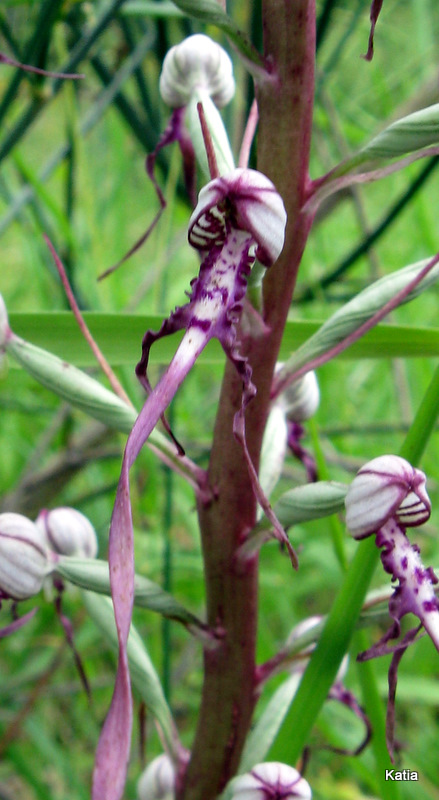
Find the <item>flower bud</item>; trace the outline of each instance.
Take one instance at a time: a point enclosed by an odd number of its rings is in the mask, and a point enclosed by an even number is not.
[[[350,486],[345,499],[346,511],[346,525],[352,535],[358,540],[377,532],[386,521],[393,517],[402,527],[413,527],[423,524],[430,516],[431,504],[425,488],[426,480],[424,473],[414,468],[403,458],[392,455],[386,455],[373,459],[360,469]]]
[[[195,91],[201,89],[207,92],[217,106],[222,107],[230,101],[234,94],[235,88],[232,63],[226,51],[207,36],[200,34],[195,34],[169,50],[164,60],[159,84],[160,92],[164,102],[171,107],[176,108],[187,105]]]
[[[286,412],[287,418],[292,421],[299,423],[311,418],[315,413],[319,407],[320,397],[318,382],[314,371],[310,371],[301,378],[290,385],[281,396]]]
[[[287,443],[287,425],[283,409],[279,404],[275,403],[270,411],[264,433],[261,452],[259,476],[261,485],[268,498],[280,479],[285,459]]]
[[[75,509],[66,507],[60,507],[49,511],[43,509],[36,520],[36,524],[46,541],[49,548],[60,555],[73,556],[84,558],[95,558],[98,550],[97,539],[95,531],[88,519],[81,513]]]
[[[7,512],[0,515],[0,596],[17,600],[24,600],[37,594],[41,589],[45,578],[51,570],[48,559],[44,538],[41,532],[31,520],[19,514]]]
[[[256,255],[262,264],[267,267],[271,266],[281,253],[284,243],[286,223],[287,219],[284,204],[273,184],[264,174],[252,169],[235,168],[232,172],[214,179],[201,189],[197,205],[190,219],[188,238],[191,245],[197,249],[206,250],[217,244],[224,242],[226,235],[226,216],[231,215],[233,227],[250,233],[257,247]]]
[[[174,800],[175,795],[174,791],[175,787],[175,774],[173,765],[171,760],[167,754],[162,754],[156,758],[146,767],[139,780],[137,786],[137,790],[138,800]]]
[[[302,800],[311,800],[312,794],[309,784],[295,768],[279,762],[267,762],[256,765],[250,772],[237,777],[231,784],[232,791],[230,800],[275,800],[275,798],[282,798],[282,800],[291,800],[295,798],[302,798]]]

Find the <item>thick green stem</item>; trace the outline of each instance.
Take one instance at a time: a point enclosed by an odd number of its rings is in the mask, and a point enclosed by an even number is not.
[[[207,612],[209,624],[223,630],[224,637],[216,649],[205,651],[203,693],[196,735],[184,785],[178,792],[178,800],[214,800],[236,771],[251,721],[255,702],[254,682],[257,623],[257,590],[258,562],[256,557],[239,568],[235,559],[237,549],[256,520],[256,504],[243,454],[233,435],[233,419],[241,404],[242,386],[233,364],[227,363],[215,429],[209,471],[210,483],[215,492],[215,500],[207,506],[200,505],[199,514],[205,566]],[[311,223],[300,214],[308,177],[308,162],[314,88],[314,53],[315,19],[314,0],[263,0],[264,54],[272,70],[271,78],[257,88],[260,116],[258,139],[258,168],[273,181],[284,200],[288,215],[287,237],[283,254],[264,280],[264,318],[268,327],[264,334],[241,333],[241,350],[249,359],[257,392],[246,413],[247,442],[254,465],[258,467],[263,432],[268,411],[271,381],[290,304],[298,268]]]

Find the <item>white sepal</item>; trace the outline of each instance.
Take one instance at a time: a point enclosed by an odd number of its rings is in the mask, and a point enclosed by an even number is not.
[[[42,587],[45,577],[50,573],[52,569],[49,563],[44,537],[35,524],[23,515],[7,512],[0,515],[0,596],[11,598],[17,600],[23,600],[38,594]]]
[[[96,534],[92,525],[84,515],[75,509],[67,507],[60,507],[49,511],[45,510],[41,511],[36,521],[37,526],[45,538],[49,549],[61,555],[89,558],[97,557],[98,547]]]

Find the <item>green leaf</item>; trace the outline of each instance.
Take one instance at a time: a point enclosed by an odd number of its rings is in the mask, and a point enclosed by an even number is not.
[[[135,628],[131,625],[127,648],[128,658],[132,682],[141,696],[150,712],[158,722],[167,745],[171,753],[175,751],[175,744],[176,738],[175,727],[169,707],[164,696],[160,681],[146,649]],[[104,636],[115,650],[117,649],[117,636],[112,603],[110,598],[87,591],[83,591],[83,597],[88,612]]]
[[[319,481],[294,488],[281,496],[275,505],[274,511],[282,526],[287,527],[302,522],[325,517],[343,510],[345,497],[348,489],[347,485],[333,481]]]
[[[401,156],[439,143],[439,103],[415,112],[396,121],[382,131],[363,148],[358,155],[363,159],[389,159]]]
[[[85,373],[70,364],[47,351],[35,346],[16,336],[7,339],[6,346],[7,352],[31,375],[45,387],[90,416],[115,429],[129,433],[135,421],[137,415],[135,410],[113,393]]]
[[[11,327],[19,335],[40,347],[48,349],[62,359],[78,367],[84,368],[96,366],[95,358],[82,336],[71,312],[17,313],[9,314]],[[137,315],[109,314],[97,312],[85,312],[83,316],[92,334],[111,366],[129,366],[133,369],[141,354],[141,342],[146,329],[159,329],[164,317],[158,315]],[[429,357],[439,355],[439,329],[398,325],[380,324],[338,357],[345,359],[411,357]],[[293,352],[321,329],[324,323],[320,321],[305,321],[289,320],[286,326],[279,357],[285,361]],[[168,364],[177,348],[180,337],[176,336],[165,337],[154,344],[150,356],[150,364]],[[217,340],[212,340],[200,356],[199,364],[220,364],[224,362],[224,353]]]
[[[186,626],[192,626],[196,628],[205,629],[205,625],[197,618],[176,601],[172,595],[165,591],[157,584],[142,576],[135,575],[134,604],[160,614],[165,617],[180,622]],[[111,594],[108,562],[103,560],[60,556],[55,569],[63,578],[84,589],[109,596]]]
[[[339,309],[304,343],[284,365],[277,375],[276,380],[279,386],[290,376],[294,375],[297,371],[317,357],[326,353],[358,329],[377,312],[410,283],[423,268],[430,262],[428,258],[385,276],[368,287]],[[436,265],[404,299],[405,304],[416,297],[434,283],[439,278],[439,265]],[[368,337],[364,337],[363,342],[367,348]],[[374,356],[372,347],[369,352],[369,358]],[[354,348],[350,348],[351,356],[355,353]]]

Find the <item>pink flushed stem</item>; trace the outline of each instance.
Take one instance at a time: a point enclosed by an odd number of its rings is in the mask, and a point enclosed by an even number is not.
[[[216,422],[209,469],[209,481],[216,494],[209,505],[198,502],[205,571],[208,625],[224,627],[224,640],[214,652],[205,651],[203,692],[196,734],[184,785],[177,793],[178,800],[215,800],[236,771],[251,722],[256,698],[255,661],[257,614],[258,559],[256,555],[238,570],[235,555],[256,520],[256,503],[245,458],[233,435],[233,421],[241,406],[242,386],[233,364],[227,363]],[[299,266],[311,223],[301,212],[306,193],[314,90],[315,10],[313,0],[263,0],[264,59],[273,66],[270,81],[257,87],[259,114],[258,141],[258,169],[272,180],[284,201],[288,216],[287,238],[283,252],[276,264],[268,268],[263,287],[265,332],[257,336],[240,331],[240,351],[251,363],[257,393],[246,409],[246,436],[252,462],[258,468],[261,444],[270,401],[270,386]]]

